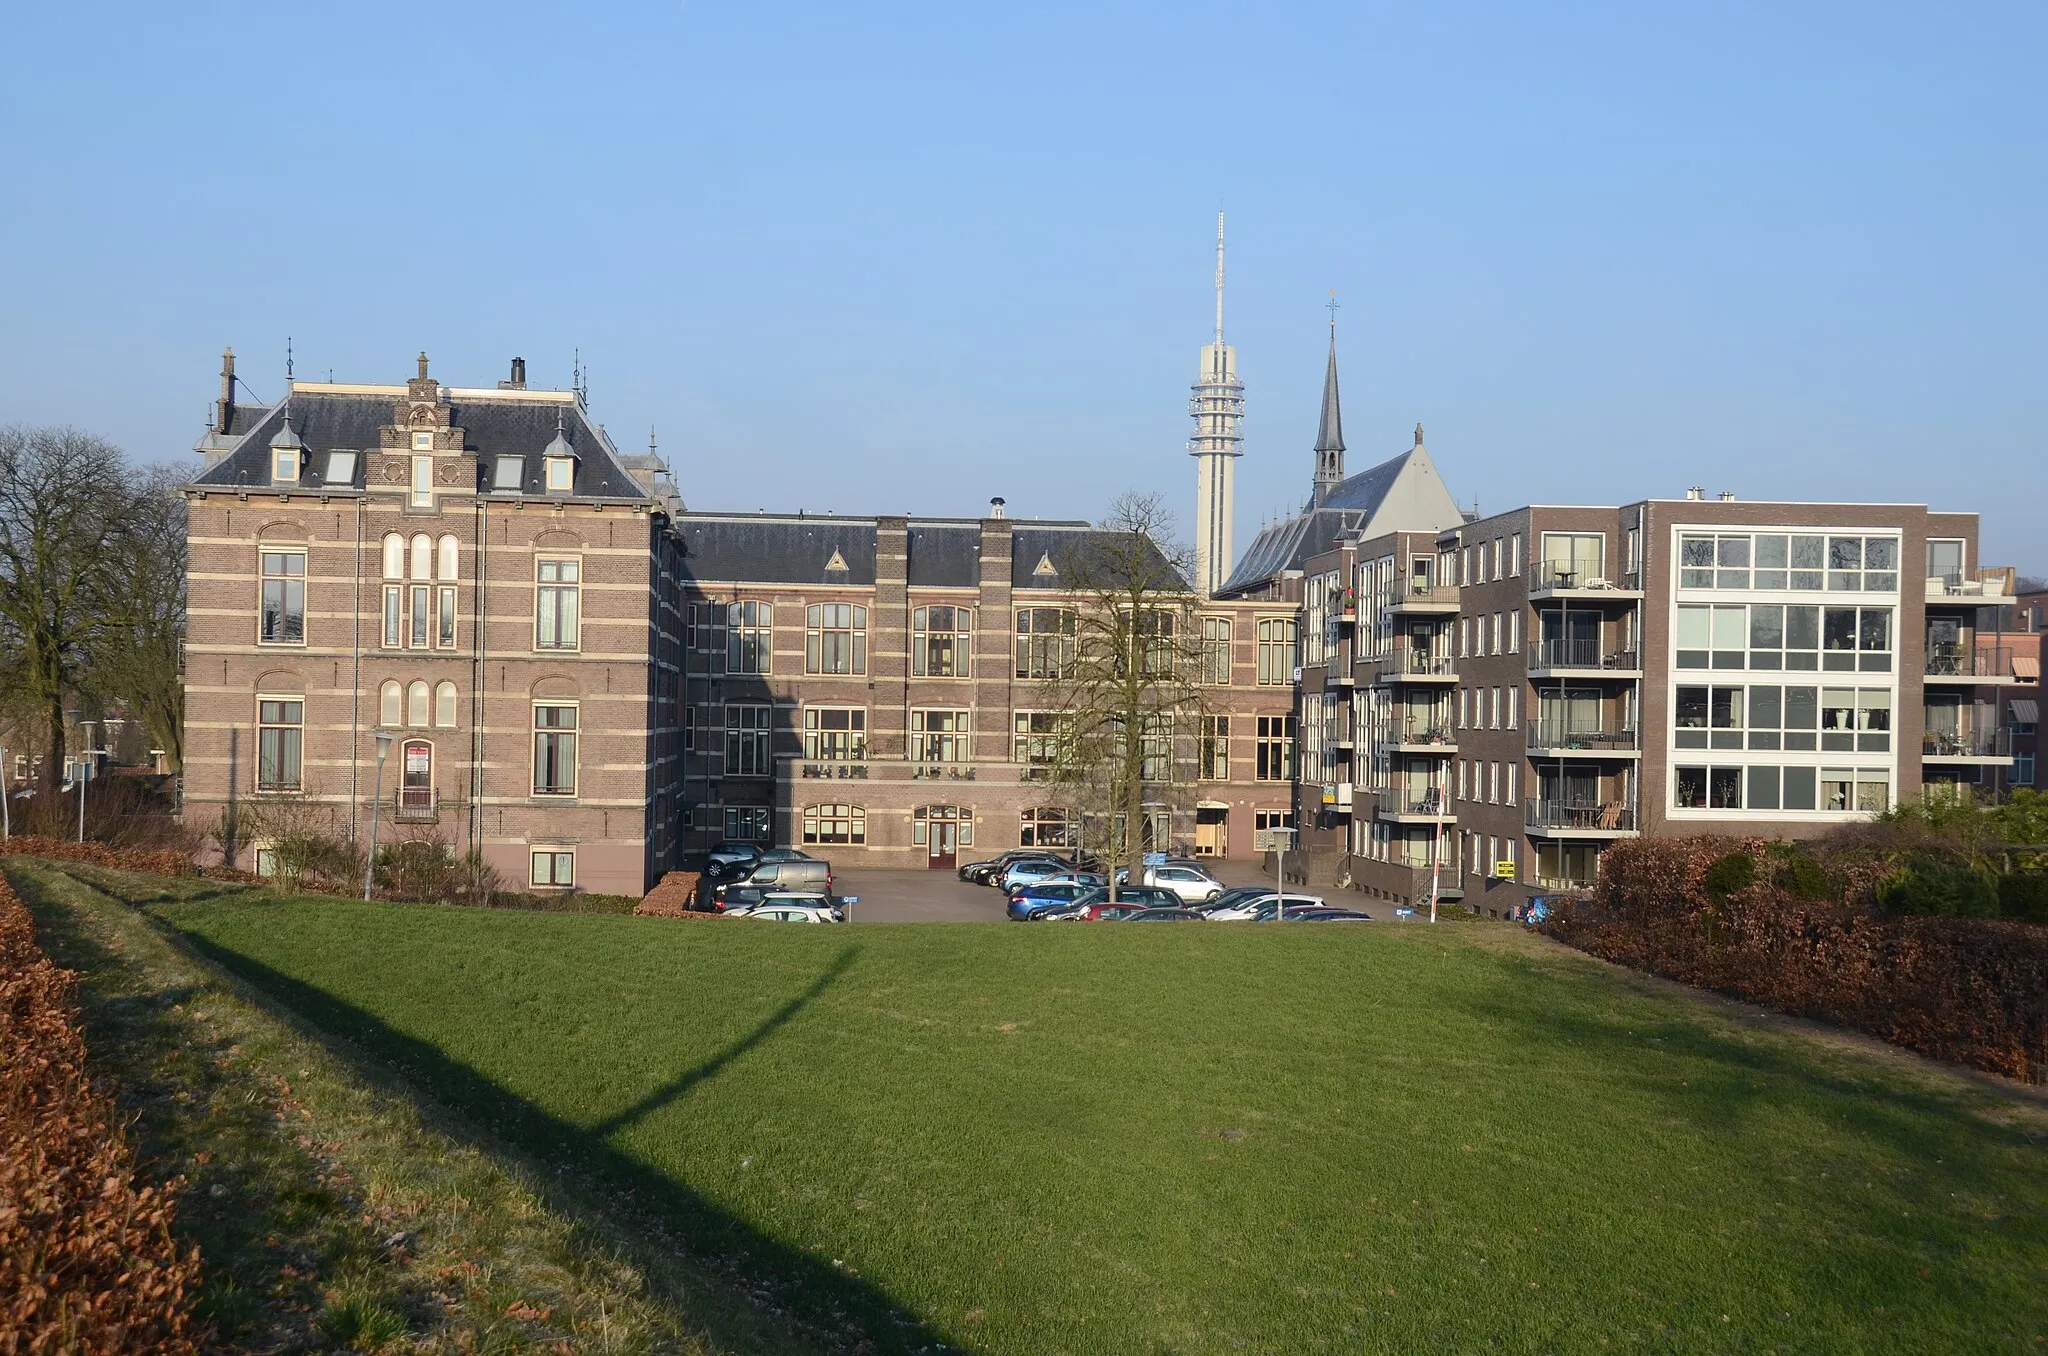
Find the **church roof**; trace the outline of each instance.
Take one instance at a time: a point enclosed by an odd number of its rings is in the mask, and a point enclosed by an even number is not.
[[[1317,438],[1313,450],[1318,452],[1329,451],[1341,452],[1345,450],[1341,427],[1341,418],[1335,337],[1333,332],[1327,366]]]
[[[1305,561],[1331,550],[1339,537],[1377,534],[1397,530],[1433,531],[1456,525],[1463,518],[1420,442],[1399,455],[1339,482],[1318,503],[1312,502],[1301,513],[1263,529],[1240,558],[1218,594],[1225,596],[1259,587],[1290,571],[1302,570]]]

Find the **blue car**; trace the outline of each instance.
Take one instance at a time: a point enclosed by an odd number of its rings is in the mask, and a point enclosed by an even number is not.
[[[1099,892],[1101,887],[1079,884],[1057,884],[1027,887],[1011,895],[1006,910],[1007,916],[1013,921],[1028,921],[1033,913],[1041,909],[1067,904],[1083,896]]]

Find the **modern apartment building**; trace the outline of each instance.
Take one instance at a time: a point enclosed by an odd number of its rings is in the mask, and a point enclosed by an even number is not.
[[[1492,909],[1537,889],[1590,886],[1606,845],[1637,834],[1724,831],[1798,837],[2010,764],[1991,693],[2015,681],[2008,654],[1979,652],[1980,614],[2009,602],[2003,573],[1976,561],[1976,517],[1913,506],[1756,504],[1696,496],[1609,508],[1532,506],[1462,524],[1434,536],[1400,532],[1345,542],[1304,564],[1303,795],[1324,805],[1306,845],[1331,872],[1388,899],[1455,897]]]
[[[789,842],[858,865],[943,868],[1008,847],[1098,844],[1105,829],[1065,803],[1046,778],[1061,717],[1050,678],[1074,636],[1073,610],[1091,602],[1063,573],[1074,549],[1093,529],[1083,522],[1012,520],[997,499],[984,519],[688,513],[678,515],[686,623],[687,693],[683,713],[690,843],[703,847],[721,839]],[[1292,604],[1200,602],[1203,697],[1199,726],[1164,738],[1160,756],[1184,765],[1161,781],[1186,784],[1149,801],[1144,840],[1216,857],[1251,855],[1256,830],[1292,822],[1296,621]]]
[[[449,388],[430,376],[424,353],[411,380],[385,385],[296,382],[274,407],[239,403],[230,352],[199,476],[188,486],[190,562],[184,808],[189,824],[223,831],[238,866],[266,867],[261,823],[287,807],[323,816],[330,830],[364,842],[375,819],[378,839],[432,838],[459,855],[476,848],[513,886],[638,894],[678,861],[682,751],[679,712],[683,617],[675,500],[651,455],[622,456],[589,418],[580,392],[526,389],[523,363],[494,388]]]

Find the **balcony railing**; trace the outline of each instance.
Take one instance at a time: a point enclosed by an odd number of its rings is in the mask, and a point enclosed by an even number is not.
[[[1392,727],[1387,733],[1386,742],[1405,745],[1457,745],[1456,732],[1449,725],[1412,725]]]
[[[1999,728],[1994,730],[1934,731],[1923,736],[1922,757],[1987,758],[2006,758],[2011,756],[2012,734],[2011,729]]]
[[[2011,669],[2012,650],[2005,647],[1982,648],[1947,645],[1938,646],[1930,644],[1927,649],[1924,672],[1927,677],[1972,677],[1995,678],[2007,676]]]
[[[2003,578],[1978,579],[1966,579],[1959,575],[1926,576],[1926,595],[1930,600],[1947,598],[1966,599],[1981,602],[1996,602],[2009,601],[2010,595],[2005,594]]]
[[[1525,826],[1531,830],[1568,830],[1602,832],[1633,832],[1636,828],[1636,813],[1634,808],[1620,802],[1609,802],[1592,805],[1571,805],[1539,800],[1529,802],[1525,809]]]
[[[1547,749],[1581,750],[1595,753],[1603,751],[1637,751],[1640,747],[1640,733],[1633,729],[1597,730],[1561,722],[1538,722],[1528,727],[1527,747],[1532,751]]]
[[[1532,564],[1530,586],[1532,592],[1567,590],[1583,592],[1641,591],[1640,571],[1632,571],[1618,577],[1605,574],[1600,569],[1591,569],[1547,561],[1537,561]]]
[[[1396,607],[1406,604],[1429,605],[1434,604],[1455,605],[1461,600],[1458,586],[1432,582],[1425,579],[1410,579],[1396,587],[1392,601]]]
[[[1399,674],[1413,676],[1455,677],[1457,673],[1457,662],[1454,656],[1430,654],[1409,649],[1389,657],[1387,662],[1389,671]]]
[[[1537,642],[1529,646],[1528,663],[1531,669],[1570,669],[1632,671],[1640,668],[1640,655],[1630,651],[1607,651],[1597,639],[1555,639]]]

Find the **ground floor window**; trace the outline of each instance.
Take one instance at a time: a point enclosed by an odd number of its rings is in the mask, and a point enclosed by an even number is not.
[[[802,818],[802,841],[807,844],[842,844],[863,845],[866,839],[865,811],[863,807],[843,804],[830,804],[805,807]]]
[[[929,846],[931,832],[938,830],[961,846],[971,846],[973,841],[972,827],[973,819],[972,809],[956,806],[920,806],[913,811],[913,846]]]
[[[258,788],[265,790],[297,790],[301,788],[301,757],[303,730],[303,702],[298,700],[260,699],[259,711]]]
[[[1294,828],[1294,816],[1291,810],[1255,810],[1254,815],[1254,830],[1289,829]]]
[[[1053,848],[1074,846],[1074,829],[1064,808],[1043,807],[1024,810],[1021,815],[1019,845],[1025,847]]]
[[[724,809],[725,838],[735,841],[766,841],[770,835],[770,810],[765,807],[749,807],[729,806]]]
[[[1882,813],[1890,804],[1890,774],[1886,768],[1825,768],[1753,765],[1749,766],[1680,766],[1674,769],[1672,805],[1676,809],[1702,809],[1845,813],[1849,812]]]
[[[567,887],[574,885],[574,854],[572,850],[560,848],[537,848],[531,851],[531,866],[530,881],[534,886]]]
[[[254,872],[257,876],[266,878],[275,877],[278,873],[276,849],[267,845],[259,845],[254,850]]]

